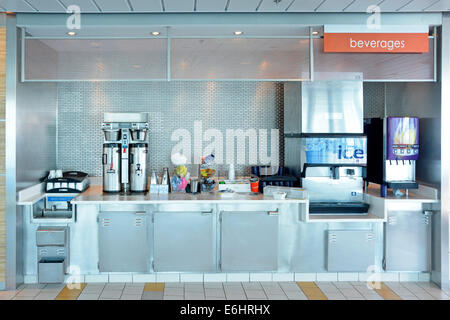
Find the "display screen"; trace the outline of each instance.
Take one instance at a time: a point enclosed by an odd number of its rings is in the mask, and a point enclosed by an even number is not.
[[[307,164],[342,164],[367,165],[367,137],[363,136],[359,137],[312,137],[302,138],[302,150],[305,154]]]
[[[386,156],[386,160],[417,160],[419,155],[419,119],[412,117],[387,117],[387,141],[386,145],[387,149]]]

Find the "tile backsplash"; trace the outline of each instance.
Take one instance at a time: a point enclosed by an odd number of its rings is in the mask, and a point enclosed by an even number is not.
[[[279,129],[279,145],[280,163],[283,163],[283,84],[267,82],[201,82],[188,81],[184,82],[70,82],[58,84],[58,168],[65,170],[78,170],[87,172],[90,176],[102,176],[101,160],[103,137],[101,126],[104,112],[148,112],[150,126],[148,167],[160,171],[166,166],[173,167],[170,162],[170,154],[177,141],[171,141],[171,134],[178,129],[184,129],[193,136],[194,122],[201,121],[203,132],[211,128],[219,130],[225,138],[227,129],[257,129],[266,129],[270,137],[271,129]],[[247,174],[250,168],[246,165],[238,165],[235,174]],[[248,152],[249,143],[245,144],[246,160],[248,164]],[[269,140],[267,154],[271,154]],[[203,142],[204,149],[210,142]]]

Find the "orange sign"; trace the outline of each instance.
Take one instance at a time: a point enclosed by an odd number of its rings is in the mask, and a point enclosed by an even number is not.
[[[424,53],[429,51],[429,41],[427,33],[324,33],[324,52],[363,53]]]

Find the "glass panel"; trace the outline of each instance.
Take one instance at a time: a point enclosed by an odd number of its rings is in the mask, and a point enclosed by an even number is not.
[[[367,165],[367,137],[309,137],[307,138],[302,138],[302,152],[306,158],[306,163],[311,164],[344,164]]]
[[[165,79],[167,74],[167,40],[163,39],[97,39],[93,40],[83,39],[72,39],[68,40],[54,39],[25,39],[25,80],[116,80],[127,79],[131,80],[138,79]]]
[[[171,61],[172,79],[309,79],[309,39],[232,39],[172,39]]]
[[[433,80],[434,76],[433,71],[434,49],[433,39],[430,39],[429,52],[421,54],[394,54],[372,53],[324,53],[323,44],[323,39],[314,39],[314,80],[337,80],[352,79],[375,80]]]

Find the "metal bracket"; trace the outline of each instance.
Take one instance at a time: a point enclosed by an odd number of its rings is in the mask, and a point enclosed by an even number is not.
[[[279,214],[279,210],[277,209],[273,211],[268,211],[268,213],[267,211],[268,215],[273,216],[275,216]]]

